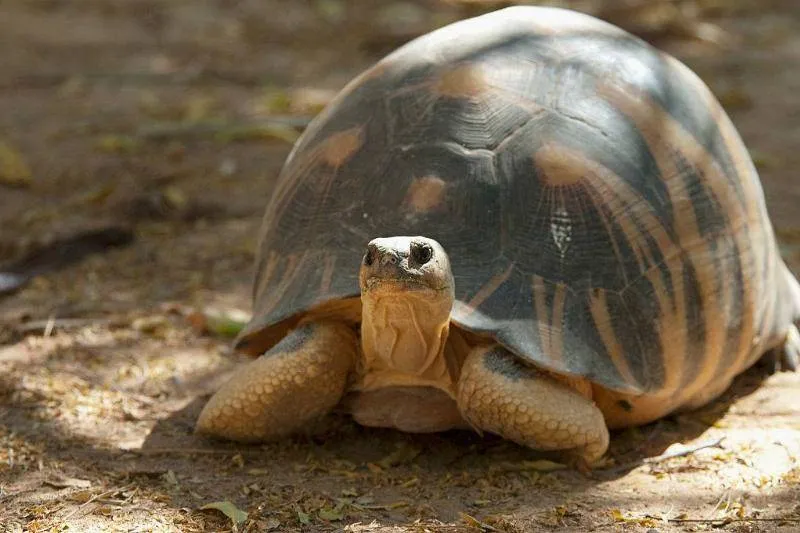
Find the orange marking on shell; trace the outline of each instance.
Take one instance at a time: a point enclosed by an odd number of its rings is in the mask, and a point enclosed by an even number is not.
[[[590,198],[597,205],[603,205],[614,214],[614,219],[624,234],[642,272],[652,267],[657,261],[650,250],[647,238],[653,239],[662,256],[664,261],[672,261],[679,252],[677,246],[660,220],[654,214],[649,204],[626,181],[609,169],[599,165],[595,168],[597,179],[589,181]]]
[[[403,202],[406,207],[412,211],[418,213],[425,213],[437,210],[444,206],[445,192],[447,185],[445,181],[435,176],[427,176],[413,179]]]
[[[358,151],[363,144],[363,135],[362,128],[357,127],[338,132],[328,137],[323,143],[321,154],[321,159],[330,166],[338,168],[348,160]]]
[[[266,263],[257,273],[257,281],[258,283],[256,293],[257,297],[256,300],[259,305],[261,305],[261,295],[265,292],[270,281],[271,281],[278,263],[279,257],[277,253],[271,250],[268,255]],[[268,311],[260,307],[257,311],[261,313],[264,313]]]
[[[344,322],[351,326],[356,326],[361,322],[362,312],[362,303],[359,295],[355,297],[327,300],[317,305],[310,308],[303,317],[301,322],[313,322],[326,321],[332,319]]]
[[[477,67],[467,64],[463,64],[448,70],[444,71],[436,81],[434,89],[436,93],[446,97],[455,98],[475,98],[486,92],[488,86],[481,71]]]
[[[660,317],[657,326],[661,346],[663,351],[661,359],[664,373],[664,381],[660,391],[669,397],[681,389],[684,374],[688,336],[684,281],[685,263],[676,260],[667,263],[669,275],[673,290],[671,295],[661,278],[661,273],[658,267],[652,268],[644,274],[653,287],[660,313]]]
[[[763,346],[784,333],[775,329],[782,324],[775,324],[776,299],[780,296],[774,288],[780,268],[780,255],[777,249],[771,222],[767,214],[764,196],[759,183],[757,171],[739,134],[725,111],[702,80],[675,58],[668,57],[669,64],[695,87],[714,118],[726,149],[736,170],[745,200],[743,207],[747,213],[747,228],[736,242],[740,250],[749,249],[756,259],[751,263],[742,262],[743,304],[742,323],[744,327],[740,329],[739,345],[736,358],[727,369],[720,369],[721,374],[731,378],[742,368],[748,367],[761,353]],[[767,254],[767,263],[764,267],[763,254]],[[755,307],[757,301],[761,303],[759,311]]]
[[[711,91],[695,73],[672,56],[665,56],[668,63],[682,76],[683,80],[692,85],[701,97],[718,127],[728,153],[731,158],[747,200],[744,206],[748,213],[748,221],[757,225],[769,224],[769,219],[763,216],[765,211],[764,196],[759,184],[757,171],[741,138],[730,119]]]
[[[543,277],[538,275],[532,275],[532,295],[534,303],[534,307],[540,340],[540,345],[543,355],[551,359],[555,368],[563,368],[563,360],[555,356],[563,356],[563,353],[557,354],[553,347],[553,343],[556,333],[553,332],[552,320],[548,311],[547,300],[547,284]]]
[[[320,285],[319,291],[321,295],[327,295],[330,289],[336,261],[336,256],[331,254],[327,254],[324,259],[324,265]]]
[[[538,275],[532,275],[532,294],[536,319],[539,328],[539,332],[541,339],[541,348],[546,354],[549,350],[549,337],[546,330],[547,305],[546,300],[546,285],[543,277]]]
[[[602,222],[612,240],[612,245],[618,257],[621,255],[620,249],[613,237],[611,222],[602,213],[601,206],[613,213],[614,220],[621,228],[642,272],[645,271],[656,263],[648,243],[648,238],[654,240],[666,259],[679,253],[668,232],[659,219],[654,215],[648,202],[621,177],[610,169],[595,161],[587,159],[583,155],[568,147],[552,145],[552,149],[558,151],[564,159],[579,161],[583,168],[581,172],[585,191],[590,200],[596,206]]]
[[[269,313],[281,300],[287,290],[302,269],[302,266],[310,252],[307,250],[300,254],[290,254],[286,257],[282,258],[283,266],[282,274],[280,279],[276,285],[270,285],[268,292],[266,284],[260,283],[261,292],[258,295],[257,299],[259,306],[257,310],[258,314],[263,315]]]
[[[548,355],[551,360],[559,362],[559,366],[563,366],[564,357],[563,350],[563,331],[564,311],[567,292],[565,283],[556,283],[554,291],[552,316],[550,322],[549,334],[550,352]]]
[[[625,382],[633,385],[638,383],[630,368],[626,356],[622,347],[618,340],[614,329],[613,318],[609,312],[607,300],[607,291],[600,289],[596,289],[589,294],[589,308],[596,328],[608,354],[612,362],[622,378]]]
[[[748,367],[754,358],[761,355],[755,341],[776,332],[770,332],[764,328],[774,328],[775,299],[778,295],[774,284],[780,256],[776,244],[755,168],[741,139],[730,119],[708,89],[692,73],[691,77],[704,87],[698,87],[707,104],[711,108],[727,151],[730,155],[744,192],[745,201],[744,208],[747,212],[747,228],[735,240],[741,253],[747,249],[756,257],[755,261],[746,263],[739,259],[742,270],[742,326],[739,330],[739,343],[737,356],[728,369],[719,369],[727,377],[733,377],[740,369]],[[765,273],[762,260],[763,254],[768,254],[769,260]],[[756,302],[763,302],[760,311],[756,309]],[[758,329],[759,318],[763,327]]]
[[[683,264],[678,256],[680,250],[659,218],[655,216],[649,203],[621,177],[610,169],[595,161],[583,159],[582,163],[585,167],[584,180],[585,189],[590,200],[599,210],[600,205],[613,213],[614,221],[621,229],[629,246],[636,258],[643,275],[650,279],[654,289],[660,310],[661,318],[659,334],[666,351],[668,343],[669,352],[665,352],[665,381],[662,388],[666,391],[678,390],[682,374],[682,363],[685,356],[686,336],[685,327],[686,319],[683,306]],[[606,331],[603,340],[615,366],[626,381],[635,379],[623,358],[628,354],[622,353],[618,346],[610,344],[611,339]],[[673,298],[661,280],[657,261],[650,249],[648,238],[655,242],[671,275],[672,284],[678,294]],[[593,315],[597,329],[604,336],[603,328],[609,327],[598,321],[605,318],[599,303],[593,302]],[[601,215],[600,219],[612,237],[611,222]],[[622,254],[619,247],[612,239],[612,245],[618,257]],[[560,151],[569,154],[571,149],[559,146]],[[635,381],[627,381],[633,386],[640,385]]]
[[[534,153],[533,160],[542,182],[550,187],[568,187],[581,183],[593,164],[581,153],[553,143],[546,143]]]
[[[493,276],[487,283],[482,286],[467,304],[470,308],[475,309],[479,307],[494,291],[508,279],[512,272],[514,267],[514,263],[510,263],[506,270]]]
[[[702,234],[687,187],[672,154],[678,150],[682,151],[686,160],[696,166],[699,174],[705,178],[702,184],[710,189],[726,216],[733,221],[726,233],[739,243],[739,249],[744,250],[740,230],[747,216],[725,174],[710,153],[666,111],[646,95],[617,87],[603,86],[601,93],[636,124],[661,170],[674,211],[673,218],[680,245],[693,268],[705,321],[705,353],[699,370],[685,386],[682,395],[686,400],[720,376],[717,369],[728,333],[729,319],[725,303],[720,301],[716,283],[721,277],[726,283],[732,271],[717,269],[717,259]],[[740,341],[752,336],[752,325],[744,323]],[[682,315],[686,314],[685,306],[676,307]],[[675,290],[675,297],[682,296]],[[732,262],[741,258],[731,258]]]

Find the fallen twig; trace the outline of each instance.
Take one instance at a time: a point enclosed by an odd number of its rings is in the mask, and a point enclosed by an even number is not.
[[[714,440],[709,441],[677,451],[665,453],[655,457],[649,458],[645,458],[643,461],[644,464],[654,463],[673,458],[689,455],[703,449],[717,447],[719,447],[725,437],[720,437]]]
[[[665,453],[658,456],[640,459],[627,463],[605,470],[606,472],[615,473],[635,468],[639,466],[658,463],[669,459],[686,456],[697,452],[703,449],[719,447],[725,437],[721,437],[710,441],[703,442],[680,450]]]

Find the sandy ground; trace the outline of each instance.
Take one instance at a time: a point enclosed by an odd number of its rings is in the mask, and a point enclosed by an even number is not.
[[[221,501],[246,514],[234,529],[252,531],[711,531],[800,531],[800,374],[767,375],[760,367],[746,373],[722,399],[702,410],[613,435],[609,466],[588,475],[550,468],[538,455],[502,441],[466,433],[418,436],[362,428],[333,416],[307,436],[268,446],[229,446],[196,438],[190,433],[201,405],[242,358],[229,352],[227,339],[198,331],[197,312],[207,308],[247,310],[255,236],[263,207],[297,128],[356,72],[410,37],[465,15],[467,9],[438,2],[101,0],[0,2],[0,262],[11,260],[60,236],[111,225],[134,229],[135,243],[38,277],[18,294],[0,301],[0,531],[227,531],[235,522],[219,511],[200,508]],[[711,85],[737,123],[760,169],[769,204],[788,262],[800,271],[800,97],[800,2],[710,2],[689,2],[705,25],[647,25],[654,12],[620,17],[681,57]],[[722,39],[724,46],[675,37],[696,32]],[[659,455],[705,444],[710,446],[677,458]]]

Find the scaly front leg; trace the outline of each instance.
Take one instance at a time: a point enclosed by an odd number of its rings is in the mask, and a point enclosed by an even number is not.
[[[502,346],[493,345],[475,348],[466,359],[458,385],[457,402],[464,418],[478,429],[491,432],[522,445],[541,450],[562,450],[590,464],[605,453],[609,440],[609,434],[602,413],[590,399],[552,377],[525,364]]]
[[[330,412],[343,396],[350,372],[354,369],[358,348],[357,334],[345,324],[333,322],[305,323],[292,331],[279,343],[260,357],[240,368],[206,404],[198,419],[196,433],[243,442],[255,442],[276,439],[299,431],[309,422]]]

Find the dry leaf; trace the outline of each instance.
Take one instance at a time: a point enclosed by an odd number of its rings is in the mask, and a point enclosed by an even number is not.
[[[21,153],[5,142],[0,141],[0,184],[15,187],[29,187],[32,183],[32,177],[31,172]]]

